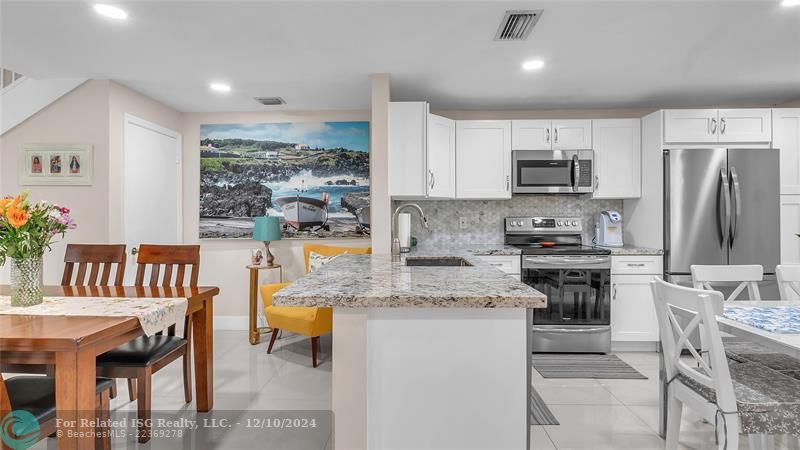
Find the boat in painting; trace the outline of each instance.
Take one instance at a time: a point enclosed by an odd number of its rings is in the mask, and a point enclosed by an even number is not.
[[[328,219],[328,198],[327,194],[323,194],[322,199],[301,196],[299,194],[295,196],[289,196],[277,198],[274,202],[282,209],[285,224],[299,231],[307,230],[313,228],[319,229],[323,227]]]

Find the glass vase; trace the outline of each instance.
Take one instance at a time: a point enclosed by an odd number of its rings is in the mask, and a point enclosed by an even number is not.
[[[11,260],[10,274],[11,290],[11,305],[21,307],[37,305],[43,303],[42,278],[42,257],[30,257],[32,258],[14,259]]]

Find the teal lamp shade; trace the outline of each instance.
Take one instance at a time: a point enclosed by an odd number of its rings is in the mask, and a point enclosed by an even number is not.
[[[264,217],[259,217],[255,218],[255,223],[253,231],[253,238],[254,240],[267,242],[280,240],[281,236],[280,221],[278,216],[266,216]]]

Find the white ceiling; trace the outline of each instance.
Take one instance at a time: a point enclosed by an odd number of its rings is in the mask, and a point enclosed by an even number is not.
[[[128,11],[130,19],[122,24],[94,14],[90,2],[8,2],[0,4],[2,65],[33,77],[85,77],[114,79],[183,111],[239,111],[289,109],[369,109],[369,73],[391,73],[393,100],[428,100],[438,109],[503,109],[661,107],[765,104],[800,98],[800,7],[781,7],[779,0],[698,2],[678,1],[443,2],[439,1],[391,2],[114,2]],[[506,9],[544,8],[543,16],[526,42],[494,42],[493,37]],[[281,96],[289,103],[284,107],[264,107],[251,99],[256,96]],[[545,68],[537,73],[522,72],[521,62],[534,58],[545,59]],[[228,81],[234,90],[226,96],[208,91],[210,81]]]

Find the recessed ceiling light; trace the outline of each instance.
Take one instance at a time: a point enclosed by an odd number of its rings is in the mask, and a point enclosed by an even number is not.
[[[110,18],[120,20],[125,20],[128,16],[127,12],[122,9],[112,5],[99,3],[94,5],[94,9],[97,13]]]
[[[230,92],[231,90],[231,86],[227,84],[223,83],[211,83],[210,85],[210,89],[217,92]]]
[[[782,6],[787,7],[797,6],[800,5],[800,0],[783,0],[782,2]]]
[[[544,64],[544,60],[529,60],[531,61],[527,61],[522,64],[522,68],[525,70],[537,70],[543,68]]]

